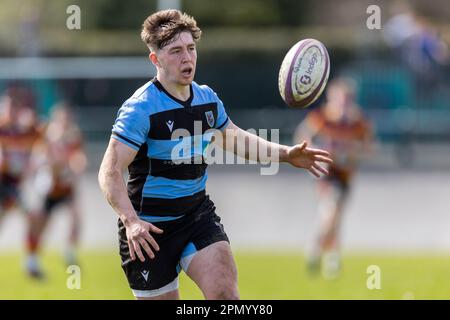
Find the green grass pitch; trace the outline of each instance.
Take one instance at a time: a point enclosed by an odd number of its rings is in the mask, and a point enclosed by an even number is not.
[[[387,254],[344,254],[343,259],[343,268],[341,276],[335,280],[325,280],[319,277],[312,277],[307,274],[303,255],[294,251],[290,252],[236,251],[236,259],[238,266],[241,299],[450,299],[450,255],[393,253]],[[80,255],[81,271],[81,289],[67,289],[68,274],[60,256],[54,252],[43,255],[43,262],[47,275],[46,282],[31,280],[24,275],[22,267],[22,253],[0,252],[1,265],[0,270],[0,299],[133,299],[120,265],[119,255],[113,252],[103,252],[85,251]],[[202,299],[201,292],[183,272],[180,278],[180,291],[182,299]],[[381,271],[381,289],[369,290],[366,285],[369,275],[366,268],[371,265],[378,265]]]

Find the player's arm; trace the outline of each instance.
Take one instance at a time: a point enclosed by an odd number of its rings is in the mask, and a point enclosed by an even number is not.
[[[83,149],[79,148],[78,148],[72,152],[70,156],[69,165],[71,169],[77,176],[82,174],[86,169],[88,163],[87,161],[87,157]]]
[[[289,163],[294,166],[299,168],[303,168],[309,171],[317,177],[320,177],[320,173],[328,175],[328,171],[319,164],[322,163],[333,163],[326,150],[308,148],[305,141],[299,144],[292,146],[288,146],[268,141],[262,138],[243,130],[230,121],[223,133],[223,148],[238,155],[246,159],[261,162],[276,161]],[[256,153],[249,152],[255,148],[250,148],[251,145],[256,146]],[[228,141],[230,138],[233,142]],[[260,152],[261,148],[264,152]]]
[[[365,159],[373,157],[377,152],[379,148],[378,142],[375,135],[374,129],[372,123],[368,122],[367,121],[364,125],[364,130],[363,134],[361,138],[361,145],[360,149],[358,153],[360,159]]]
[[[76,140],[74,144],[72,152],[70,154],[69,161],[69,165],[72,171],[73,172],[78,176],[82,174],[86,169],[87,165],[88,165],[87,156],[84,150],[83,141],[81,134],[81,133],[78,128],[79,127],[76,127],[75,132],[76,136]]]
[[[28,165],[25,171],[25,176],[33,176],[37,172],[38,168],[52,160],[47,157],[47,148],[48,146],[46,141],[41,134],[40,138],[36,140],[31,149]]]
[[[129,199],[125,182],[123,177],[123,173],[136,156],[137,151],[117,140],[111,138],[100,167],[98,176],[99,184],[107,200],[119,216],[125,227],[131,257],[134,261],[137,255],[141,261],[145,260],[141,247],[142,247],[151,259],[155,257],[150,245],[158,252],[159,246],[149,232],[162,233],[162,230],[149,223],[139,219]]]

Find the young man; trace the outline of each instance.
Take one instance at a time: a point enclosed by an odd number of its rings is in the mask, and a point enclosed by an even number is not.
[[[84,152],[81,132],[74,120],[69,106],[62,103],[55,106],[52,112],[50,120],[44,133],[43,142],[35,148],[32,157],[31,187],[38,198],[35,207],[29,210],[27,237],[28,241],[27,250],[27,263],[28,273],[43,276],[38,259],[38,253],[42,237],[51,215],[57,207],[66,206],[70,215],[70,231],[65,252],[65,261],[67,265],[77,264],[76,249],[78,243],[80,228],[80,213],[78,207],[76,190],[79,178],[88,163]]]
[[[331,163],[327,152],[307,148],[305,143],[291,147],[274,144],[243,131],[230,121],[218,96],[207,86],[201,86],[194,82],[197,58],[196,43],[200,38],[201,32],[193,18],[176,10],[165,10],[151,15],[144,22],[141,37],[150,49],[149,59],[157,67],[157,76],[138,90],[120,108],[99,173],[99,183],[108,201],[120,217],[118,222],[122,265],[136,299],[179,299],[178,274],[182,268],[202,291],[206,299],[238,299],[237,273],[227,236],[215,211],[214,204],[205,193],[206,167],[202,152],[212,140],[205,133],[207,129],[215,128],[219,132],[230,131],[223,140],[224,145],[231,145],[234,151],[242,149],[236,142],[255,144],[260,148],[279,155],[279,160],[310,171],[317,176],[328,173],[317,162]],[[187,141],[199,139],[203,142],[200,150],[185,148],[189,154],[180,155],[173,151],[183,140],[171,135],[179,128],[190,134]],[[128,191],[123,179],[123,171],[128,167],[129,172]],[[196,124],[201,123],[201,131],[199,135]],[[193,161],[179,163],[179,159]],[[244,136],[245,140],[237,137]]]
[[[322,108],[311,111],[297,129],[294,142],[298,142],[304,139],[330,151],[334,163],[329,168],[329,174],[326,178],[319,181],[319,195],[320,199],[319,210],[320,223],[318,233],[308,255],[308,270],[314,273],[321,269],[323,276],[331,279],[336,277],[340,269],[339,234],[345,202],[348,197],[351,182],[359,162],[366,155],[371,152],[372,133],[370,123],[365,119],[355,101],[355,89],[351,80],[338,78],[330,82],[327,89],[327,102]]]
[[[25,87],[14,85],[7,89],[5,93],[0,99],[0,107],[1,111],[0,120],[0,223],[7,212],[14,207],[18,207],[23,211],[28,211],[24,204],[24,195],[21,189],[23,183],[29,169],[31,153],[34,146],[42,140],[42,131],[38,121],[35,109],[35,100],[31,90]],[[36,267],[35,261],[28,261],[26,266],[27,270],[32,277],[39,277],[40,274]],[[28,238],[27,246],[34,246]]]
[[[14,207],[20,205],[20,187],[28,167],[31,151],[36,142],[40,140],[41,136],[35,111],[35,100],[31,91],[25,87],[15,85],[8,88],[0,98],[0,223],[8,210]]]

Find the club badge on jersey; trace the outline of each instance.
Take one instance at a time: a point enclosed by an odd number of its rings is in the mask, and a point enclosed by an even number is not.
[[[211,128],[214,127],[215,122],[214,115],[212,111],[209,111],[205,112],[205,114],[207,121],[208,124]]]

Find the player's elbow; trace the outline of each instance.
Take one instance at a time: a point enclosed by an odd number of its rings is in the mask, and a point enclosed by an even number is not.
[[[100,167],[97,178],[98,182],[99,185],[102,191],[104,191],[105,183],[106,185],[105,180],[105,175],[104,171],[102,167]]]

